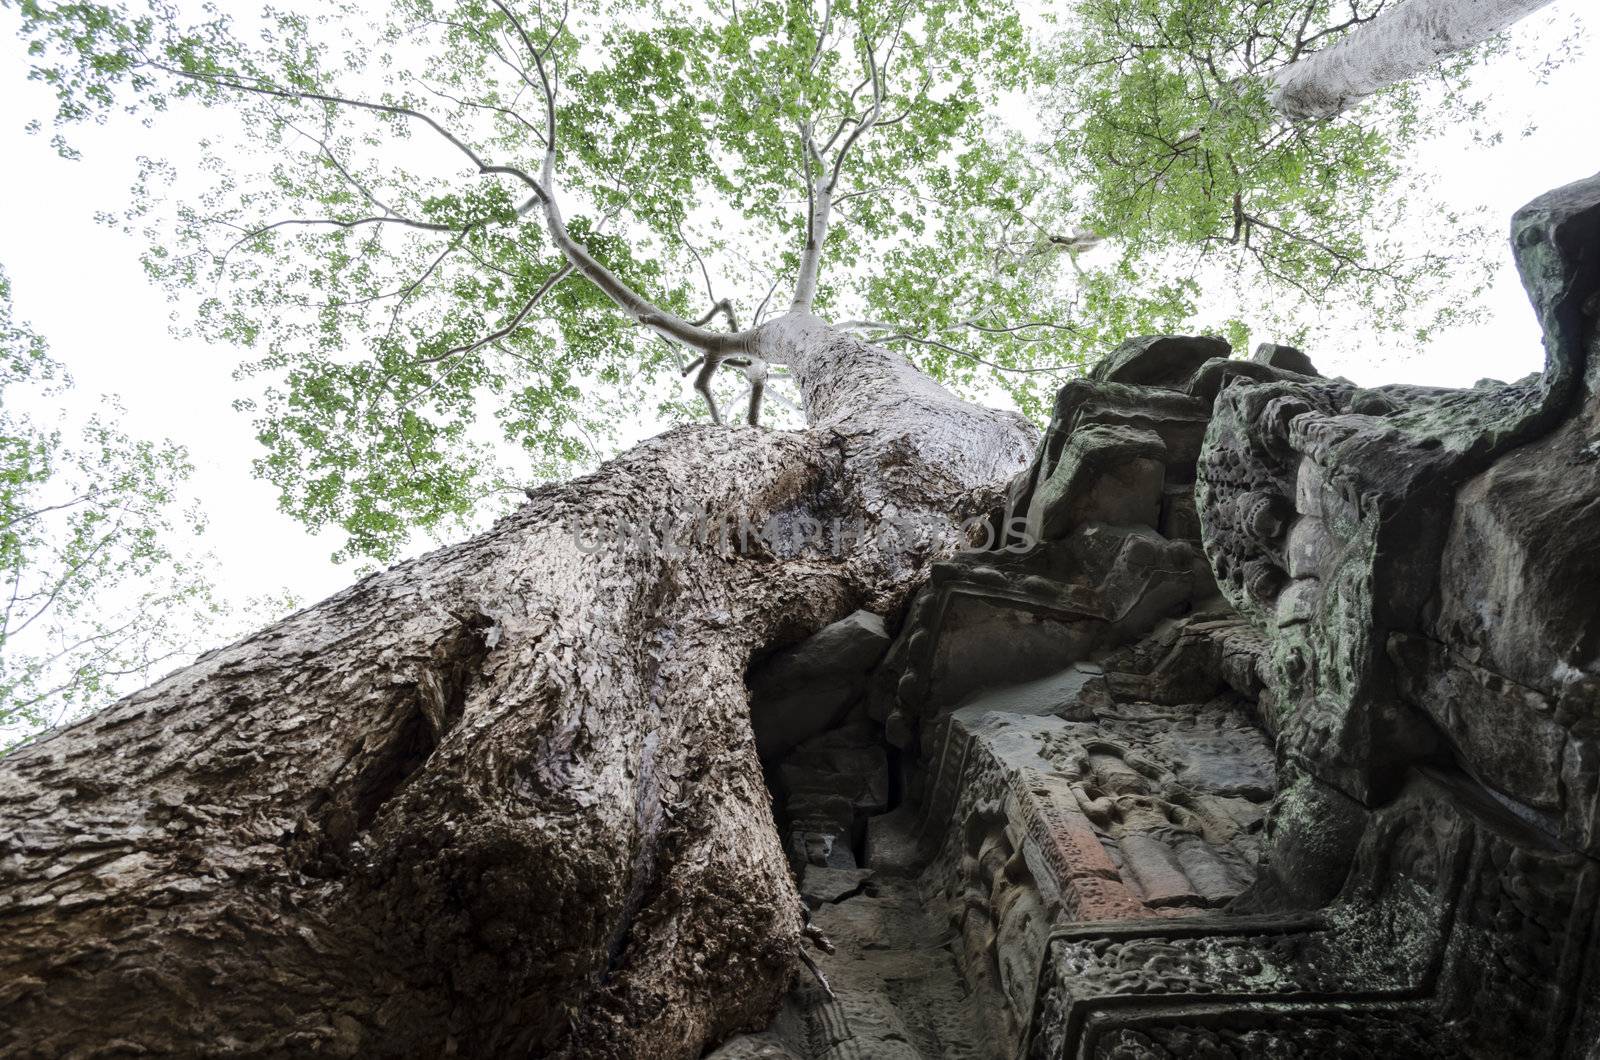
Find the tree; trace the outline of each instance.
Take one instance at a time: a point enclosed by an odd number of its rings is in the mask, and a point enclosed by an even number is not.
[[[667,1],[644,9],[591,3],[570,11],[550,60],[565,73],[556,89],[557,166],[566,230],[634,293],[701,331],[759,325],[783,307],[802,267],[808,180],[835,188],[813,204],[827,216],[814,300],[824,316],[904,352],[921,368],[968,397],[1000,388],[1036,417],[1062,374],[1129,334],[1185,328],[1246,336],[1240,309],[1197,298],[1202,274],[1169,254],[1231,248],[1240,283],[1321,300],[1378,301],[1377,326],[1393,331],[1460,313],[1462,300],[1431,306],[1467,232],[1419,254],[1368,222],[1402,178],[1394,156],[1420,133],[1413,109],[1399,108],[1374,127],[1339,126],[1262,151],[1239,149],[1265,127],[1246,111],[1217,126],[1205,158],[1227,156],[1264,195],[1246,195],[1250,224],[1230,238],[1232,189],[1197,176],[1199,152],[1137,187],[1159,158],[1110,141],[1146,108],[1189,122],[1194,102],[1141,91],[1137,79],[1078,84],[1030,40],[1010,6],[944,2],[862,16],[855,8],[790,2],[728,8]],[[150,160],[127,223],[150,234],[147,267],[191,309],[194,334],[260,353],[240,370],[260,381],[260,396],[246,402],[266,451],[256,470],[279,489],[284,509],[313,529],[337,529],[343,556],[391,560],[413,531],[440,533],[510,507],[527,481],[590,468],[614,446],[616,423],[649,408],[663,424],[702,414],[681,399],[679,374],[701,351],[637,323],[595,284],[575,280],[526,188],[509,174],[485,175],[415,115],[426,114],[497,164],[510,159],[535,178],[542,164],[542,88],[492,4],[465,17],[417,3],[380,9],[183,26],[163,7],[144,17],[78,4],[25,8],[37,75],[60,91],[62,122],[200,101],[243,123],[208,138],[204,171],[215,181],[169,208],[160,190],[176,174]],[[1056,159],[997,116],[992,103],[1044,79],[1062,80],[1065,130]],[[1158,32],[1103,0],[1076,4],[1068,38],[1125,50],[1121,34]],[[1228,5],[1190,28],[1217,50],[1260,5]],[[394,103],[388,112],[249,90],[269,84]],[[1248,322],[1288,340],[1317,311]],[[807,122],[815,146],[849,155],[838,171],[804,154]],[[1293,19],[1326,6],[1319,0],[1285,0],[1273,12]],[[871,131],[846,139],[876,92],[883,94]],[[797,397],[777,373],[767,389],[770,411]],[[907,11],[909,28],[871,60],[862,45],[886,41]],[[1080,260],[1085,234],[1114,252]],[[721,377],[751,387],[733,353]]]
[[[156,222],[147,267],[180,297],[199,291],[194,331],[262,354],[242,370],[264,381],[255,413],[267,454],[257,469],[280,489],[285,509],[314,529],[334,525],[347,535],[342,555],[391,559],[412,531],[480,517],[485,506],[520,496],[524,482],[594,465],[619,419],[652,405],[669,421],[685,418],[679,372],[713,346],[697,373],[721,364],[760,374],[742,347],[797,295],[835,319],[917,317],[929,304],[956,307],[882,259],[913,268],[930,229],[960,265],[945,274],[968,289],[959,329],[992,345],[980,359],[1020,367],[1079,362],[1058,340],[1097,325],[1067,320],[1053,262],[1041,261],[996,280],[980,246],[987,217],[1007,209],[1014,144],[983,129],[983,102],[1024,75],[1023,38],[1010,7],[960,2],[862,12],[845,5],[584,5],[568,11],[562,29],[525,23],[527,41],[496,6],[397,4],[366,25],[355,10],[309,22],[284,13],[260,28],[268,48],[244,48],[227,20],[186,28],[159,12],[143,19],[76,4],[31,14],[38,75],[59,87],[69,120],[123,101],[148,110],[197,100],[243,116],[245,136],[209,141],[214,186],[160,218],[163,167],[149,162],[129,223]],[[923,347],[927,367],[957,386],[979,381],[984,366],[948,343]],[[1122,322],[1169,323],[1166,300],[1121,312]],[[534,188],[554,182],[561,206],[553,216]],[[531,41],[551,81],[548,101]]]
[[[0,570],[4,570],[0,641],[0,748],[112,700],[198,653],[195,645],[226,616],[203,562],[181,552],[176,538],[204,527],[198,508],[183,503],[179,493],[192,470],[186,451],[172,443],[134,438],[119,426],[116,403],[107,401],[82,424],[42,412],[70,391],[73,383],[40,336],[13,316],[9,279],[0,271]]]
[[[497,0],[441,5],[407,0],[363,34],[340,38],[345,11],[310,18],[277,11],[246,31],[88,5],[23,6],[40,74],[60,88],[67,118],[191,100],[233,108],[272,157],[262,186],[233,186],[236,156],[216,156],[217,189],[181,214],[178,244],[152,250],[150,270],[181,286],[222,278],[229,293],[202,307],[201,330],[266,350],[255,369],[276,378],[259,409],[269,475],[304,521],[343,525],[356,552],[388,556],[407,527],[464,511],[512,481],[472,465],[494,453],[472,430],[482,401],[540,456],[581,449],[581,389],[636,401],[656,374],[738,367],[755,389],[769,365],[791,374],[807,430],[681,425],[578,480],[544,485],[486,534],[379,573],[10,758],[0,779],[7,1051],[55,1055],[119,1040],[158,1053],[216,1047],[255,1053],[685,1056],[768,1015],[797,964],[802,922],[753,745],[742,676],[753,652],[792,641],[859,606],[889,615],[1034,449],[1031,423],[963,401],[899,352],[909,344],[958,385],[974,364],[940,334],[995,335],[993,356],[1022,367],[1059,332],[1136,329],[1181,308],[1183,288],[1128,298],[1125,274],[1084,282],[1075,304],[1054,283],[1062,255],[996,255],[991,220],[1024,225],[1030,174],[1008,172],[1015,144],[982,128],[980,102],[1016,75],[1018,27],[1005,5],[954,2],[888,9],[776,2],[703,13],[669,4],[548,11]],[[781,246],[777,259],[713,273],[704,249]],[[870,344],[824,317],[892,325],[901,343]],[[356,156],[382,142],[419,149],[404,168]],[[808,530],[739,542],[740,522]],[[731,528],[730,538],[684,530],[684,511]],[[736,300],[722,291],[745,274],[767,295]],[[936,336],[897,327],[932,306]],[[622,531],[623,541],[593,548],[586,532]],[[911,518],[939,532],[902,533]]]
[[[801,56],[799,88],[773,103],[753,68],[723,90],[750,93],[750,107],[795,117],[804,156],[768,152],[778,138],[737,124],[723,133],[736,196],[773,184],[794,158],[811,201],[790,273],[790,309],[745,330],[716,331],[637,289],[649,266],[598,261],[600,223],[569,222],[559,209],[560,144],[638,175],[636,195],[604,197],[605,181],[587,177],[596,200],[639,207],[643,239],[684,222],[680,174],[711,159],[634,158],[638,143],[611,143],[553,100],[559,68],[579,53],[571,27],[523,20],[505,5],[408,9],[480,62],[502,62],[544,102],[541,156],[531,168],[500,160],[406,99],[359,100],[328,90],[297,41],[275,77],[237,52],[229,66],[187,36],[162,43],[123,23],[126,76],[171,75],[195,93],[311,108],[320,119],[375,115],[390,136],[415,125],[489,177],[468,193],[376,186],[329,149],[320,164],[341,183],[312,185],[305,196],[389,219],[383,227],[337,211],[322,228],[435,231],[511,273],[487,300],[507,321],[552,291],[572,298],[563,318],[583,348],[585,322],[623,320],[702,354],[788,366],[813,427],[797,433],[706,426],[675,429],[582,480],[544,487],[487,535],[389,570],[8,759],[3,794],[8,1051],[57,1052],[103,1038],[106,1024],[145,1048],[181,1052],[219,1041],[247,1051],[401,1053],[449,1051],[683,1056],[768,1014],[794,967],[801,912],[774,830],[746,713],[742,676],[752,650],[791,639],[859,605],[892,611],[939,544],[892,533],[893,521],[921,515],[945,526],[972,490],[1000,481],[1029,457],[1036,432],[1023,418],[963,403],[893,352],[841,334],[812,312],[828,290],[821,271],[848,161],[869,173],[928,162],[955,105],[890,93],[897,55],[932,65],[979,43],[928,44],[939,23],[854,22],[840,59],[803,20],[769,26]],[[714,540],[682,550],[580,547],[573,521],[652,527],[691,507],[787,524],[802,517],[864,533],[850,548],[775,540],[725,552]],[[437,359],[502,329],[456,308],[420,353]],[[625,32],[614,87],[672,74],[675,63]],[[305,268],[332,291],[370,266],[332,241]],[[753,30],[784,8],[745,10],[716,29],[738,51],[779,48]],[[419,370],[416,352],[379,344],[374,372]],[[840,74],[847,61],[856,95],[807,80],[808,69]],[[627,349],[656,351],[619,323],[602,332]],[[515,125],[502,96],[483,92],[477,107]],[[303,416],[367,414],[337,398]],[[428,445],[428,426],[406,422],[392,436]],[[83,775],[63,800],[56,785],[61,767]],[[869,138],[875,127],[917,130],[902,140]]]
[[[1290,119],[1327,118],[1341,113],[1359,101],[1393,85],[1425,73],[1453,55],[1483,43],[1545,5],[1551,0],[1403,0],[1383,10],[1381,6],[1365,17],[1353,13],[1346,27],[1351,31],[1332,45],[1303,55],[1303,37],[1286,65],[1270,74],[1270,101],[1275,109]]]
[[[1426,175],[1409,164],[1411,149],[1449,124],[1480,125],[1482,105],[1463,90],[1485,48],[1469,48],[1540,4],[1456,4],[1427,2],[1276,0],[1244,4],[1083,0],[1071,7],[1059,47],[1051,57],[1057,159],[1072,194],[1062,210],[1082,234],[1108,241],[1127,273],[1181,283],[1203,274],[1212,300],[1231,283],[1238,311],[1278,341],[1310,341],[1311,321],[1334,319],[1329,306],[1359,305],[1361,322],[1383,341],[1420,342],[1443,325],[1471,320],[1475,297],[1493,268],[1482,227],[1440,206]],[[1421,244],[1407,234],[1420,227],[1430,234]],[[1318,92],[1338,106],[1311,106]],[[1262,320],[1260,305],[1279,307]],[[1036,241],[1022,252],[1049,249]]]

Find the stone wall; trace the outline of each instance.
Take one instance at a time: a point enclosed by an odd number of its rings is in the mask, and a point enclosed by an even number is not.
[[[1039,454],[991,514],[991,549],[940,562],[903,616],[855,616],[752,670],[755,721],[793,859],[823,950],[772,1029],[728,1043],[719,1055],[1056,1057],[1591,1056],[1600,1045],[1600,866],[1600,337],[1600,177],[1539,198],[1515,216],[1512,245],[1546,338],[1547,370],[1511,385],[1487,380],[1468,390],[1358,385],[1321,376],[1300,351],[1272,345],[1237,360],[1219,338],[1167,336],[1131,340],[1061,391]]]

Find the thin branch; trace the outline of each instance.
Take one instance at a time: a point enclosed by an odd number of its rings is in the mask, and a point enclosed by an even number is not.
[[[429,85],[420,78],[413,75],[409,78],[430,94],[465,108],[481,109],[507,117],[519,124],[535,136],[543,143],[545,133],[513,108],[461,98]],[[521,95],[520,90],[517,99]]]
[[[220,258],[225,261],[233,250],[255,238],[282,227],[307,226],[328,226],[349,229],[370,225],[393,223],[428,231],[443,232],[460,232],[457,226],[426,222],[415,222],[391,216],[369,216],[350,220],[327,218],[294,218],[277,221],[246,232],[231,244]],[[219,219],[219,223],[235,228],[241,227]]]
[[[460,354],[470,352],[508,337],[518,329],[531,311],[543,298],[546,294],[575,270],[575,266],[569,262],[564,264],[548,277],[508,322],[495,331],[470,343],[455,347],[435,356],[416,359],[412,363],[417,365],[435,363]]]
[[[884,97],[884,87],[882,74],[878,67],[873,45],[870,40],[863,40],[863,47],[866,53],[865,59],[873,89],[873,102],[871,107],[840,146],[836,155],[826,190],[830,193],[836,188],[847,156],[856,143],[875,126],[881,116]]]
[[[573,238],[565,226],[554,192],[554,176],[557,151],[556,90],[544,51],[538,48],[521,20],[500,0],[491,0],[513,26],[533,60],[546,103],[546,147],[540,181],[530,182],[535,198],[542,204],[548,230],[553,240],[569,262],[615,304],[638,323],[671,340],[704,352],[741,348],[748,344],[749,335],[711,332],[690,323],[650,302],[594,258],[587,248]]]
[[[95,489],[70,500],[21,513],[12,518],[0,523],[0,530],[6,530],[13,526],[47,513],[75,506],[91,499],[102,491]]]
[[[392,339],[397,328],[400,314],[404,307],[411,297],[432,275],[448,256],[461,246],[468,233],[462,232],[446,246],[419,276],[406,287],[393,293],[399,298],[392,309],[390,323],[385,339]],[[469,249],[468,253],[476,259],[479,257]]]
[[[141,65],[180,77],[220,87],[288,100],[313,101],[356,108],[422,122],[454,146],[476,166],[480,173],[513,176],[533,188],[539,188],[538,183],[520,167],[489,163],[471,147],[430,115],[410,107],[379,103],[306,90],[283,89],[269,84],[251,84],[229,77],[197,73],[146,59]]]
[[[883,337],[873,337],[870,341],[884,343],[903,341],[941,349],[1000,371],[1021,374],[1067,371],[1081,371],[1081,365],[1068,365],[1028,368],[1008,367],[939,340],[915,335],[897,330],[894,326],[881,321],[868,320],[848,320],[835,326],[841,330],[872,331],[889,331],[894,333]],[[1021,327],[1038,326],[1051,326],[1073,330],[1068,326],[1036,322]]]
[[[706,313],[690,323],[698,327],[702,327],[706,325],[720,313],[725,316],[729,324],[730,331],[737,332],[739,329],[734,309],[730,300],[725,298],[714,302]],[[732,363],[730,359],[724,363]]]
[[[758,307],[753,320],[753,326],[759,326],[766,310],[781,278],[781,273],[775,273],[769,288]]]
[[[710,309],[700,319],[690,322],[696,326],[705,326],[720,312],[725,315],[731,331],[737,332],[739,328],[734,308],[730,299],[717,299],[713,287],[707,266],[699,252],[683,233],[681,224],[675,224],[675,228],[680,239],[690,251],[699,267],[705,284],[707,296],[712,303]]]
[[[1073,325],[1050,321],[1031,321],[1009,326],[988,326],[980,324],[971,318],[960,322],[964,326],[982,332],[992,334],[1008,334],[1033,329],[1051,329],[1065,331],[1071,333],[1077,333],[1079,329]]]
[[[904,333],[898,333],[882,338],[877,338],[871,341],[883,343],[906,341],[916,344],[935,347],[984,365],[998,371],[1020,374],[1027,374],[1068,371],[1081,372],[1082,366],[1077,364],[1027,368],[1010,367],[996,363],[980,356],[940,341]]]

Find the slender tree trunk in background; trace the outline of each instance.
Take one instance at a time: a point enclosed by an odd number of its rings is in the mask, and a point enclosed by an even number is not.
[[[0,1053],[10,1056],[86,1055],[106,1046],[178,1054],[697,1056],[704,1045],[767,1016],[794,970],[801,916],[752,741],[743,676],[751,651],[800,636],[860,606],[886,611],[902,599],[928,557],[907,547],[868,544],[842,556],[578,548],[570,522],[640,524],[682,508],[849,519],[951,512],[965,493],[1015,472],[1030,455],[1036,433],[1022,418],[960,403],[893,353],[860,343],[803,314],[768,324],[760,342],[793,365],[813,427],[803,433],[685,426],[641,445],[583,480],[537,489],[526,505],[482,536],[377,574],[0,763]]]
[[[1430,71],[1448,56],[1483,42],[1551,1],[1547,0],[1404,0],[1357,29],[1331,47],[1310,53],[1270,76],[1269,94],[1273,106],[1288,119],[1330,118],[1388,86]]]

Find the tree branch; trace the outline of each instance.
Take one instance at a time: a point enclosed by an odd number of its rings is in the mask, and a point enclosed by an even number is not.
[[[548,277],[508,322],[495,331],[470,343],[452,348],[432,357],[415,359],[412,363],[417,365],[436,363],[459,354],[470,352],[508,337],[518,329],[531,311],[544,297],[551,290],[576,269],[570,262],[563,265]]]
[[[510,21],[533,61],[546,104],[546,148],[540,180],[531,183],[535,198],[542,206],[547,228],[553,240],[571,265],[635,321],[668,339],[707,353],[745,347],[748,336],[707,331],[659,307],[642,296],[593,257],[588,249],[571,236],[564,223],[554,190],[554,176],[557,152],[556,92],[544,51],[538,48],[521,20],[500,0],[492,0],[493,4]]]

